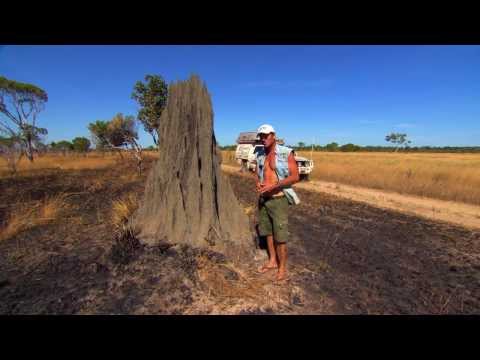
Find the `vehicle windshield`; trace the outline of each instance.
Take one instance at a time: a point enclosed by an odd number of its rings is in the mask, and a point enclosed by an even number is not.
[[[260,151],[263,146],[256,146],[254,150],[254,154],[258,153],[258,151]]]

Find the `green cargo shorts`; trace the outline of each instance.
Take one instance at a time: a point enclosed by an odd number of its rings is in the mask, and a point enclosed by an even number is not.
[[[288,200],[284,195],[283,197],[273,198],[266,198],[260,197],[259,202],[259,221],[258,227],[259,235],[262,236],[273,235],[275,243],[286,243],[288,240],[288,209],[289,205]]]

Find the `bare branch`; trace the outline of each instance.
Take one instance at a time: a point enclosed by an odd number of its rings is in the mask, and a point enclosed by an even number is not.
[[[23,123],[22,119],[18,105],[14,99],[17,97],[14,98],[13,95],[10,99],[10,101],[17,113],[17,117],[14,116],[6,107],[3,109],[11,114],[11,118],[14,123],[19,126],[21,126]]]
[[[20,124],[13,114],[4,106],[3,108],[0,108],[0,112],[7,116],[10,120],[18,126],[20,125]]]
[[[0,122],[0,126],[6,129],[7,131],[4,131],[3,129],[3,132],[8,133],[8,132],[12,135],[10,136],[16,136],[16,133],[6,124],[1,121]],[[0,132],[2,132],[2,129],[0,127]]]
[[[31,101],[31,100],[29,101],[22,101],[20,105],[20,106],[24,119],[28,119],[28,118],[34,109],[34,107]],[[23,105],[27,102],[30,107],[28,113],[26,113]]]

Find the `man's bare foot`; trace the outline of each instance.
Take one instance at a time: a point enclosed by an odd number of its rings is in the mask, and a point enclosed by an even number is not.
[[[288,274],[287,273],[285,269],[281,270],[279,269],[275,278],[275,281],[276,283],[285,281],[289,280]]]
[[[257,269],[258,273],[264,273],[274,269],[277,269],[278,267],[278,265],[276,264],[266,263]]]

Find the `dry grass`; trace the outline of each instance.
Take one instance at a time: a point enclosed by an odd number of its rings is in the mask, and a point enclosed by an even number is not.
[[[106,179],[102,177],[98,177],[98,178],[93,179],[85,184],[84,186],[85,190],[91,193],[93,193],[101,191],[106,185]]]
[[[207,294],[207,299],[214,298],[216,303],[210,310],[212,314],[235,314],[252,311],[256,312],[269,309],[269,311],[278,312],[291,304],[292,297],[296,294],[301,298],[305,298],[303,292],[300,288],[286,284],[279,286],[273,283],[273,278],[269,276],[260,276],[256,273],[244,268],[243,269],[231,263],[213,263],[207,258],[201,255],[196,257],[198,267],[197,273],[202,284]],[[233,274],[237,275],[232,277]]]
[[[0,230],[0,241],[10,238],[27,229],[40,225],[46,224],[57,219],[59,215],[63,213],[71,207],[66,200],[68,194],[59,194],[51,197],[47,197],[44,201],[36,203],[32,205],[28,204],[23,204],[19,206],[8,216],[5,227]]]
[[[311,178],[390,191],[401,193],[476,204],[480,204],[480,154],[440,154],[436,153],[424,154],[364,153],[313,153],[315,167]],[[300,155],[309,156],[308,152]]]
[[[65,155],[59,154],[48,154],[35,157],[33,163],[24,157],[19,162],[17,166],[17,174],[21,176],[35,174],[37,175],[43,171],[50,170],[67,170],[102,169],[111,167],[120,162],[133,161],[132,155],[127,152],[123,153],[123,160],[117,152],[107,152],[103,153],[97,152],[92,152],[87,154],[82,154],[70,153]],[[7,162],[4,158],[0,157],[0,177],[12,176],[8,167]],[[158,158],[158,152],[143,152],[144,159],[153,159]]]
[[[123,184],[128,183],[134,182],[138,180],[139,179],[139,175],[138,172],[128,172],[121,174],[118,178],[119,182]]]
[[[221,152],[222,156],[222,163],[232,165],[237,165],[237,163],[235,159],[235,151],[223,151]]]
[[[245,206],[244,211],[246,215],[250,215],[254,213],[256,209],[256,206],[255,205],[251,205],[246,207]]]
[[[206,287],[209,294],[219,298],[231,298],[236,299],[241,298],[252,299],[260,302],[265,296],[265,291],[264,286],[268,282],[257,279],[248,277],[244,272],[233,265],[229,263],[223,264],[217,264],[212,262],[203,255],[198,255],[196,259],[198,266],[198,274],[201,281]],[[221,267],[227,268],[227,270],[236,274],[238,278],[234,280],[225,278],[223,270],[221,272]]]
[[[480,154],[424,153],[364,153],[314,152],[313,157],[315,167],[311,175],[311,180],[320,180],[396,192],[400,193],[468,203],[480,205]],[[234,151],[225,151],[223,157],[226,164],[234,165]],[[299,155],[310,158],[310,152],[300,152]]]
[[[123,229],[127,224],[130,218],[138,207],[139,203],[139,199],[135,193],[131,193],[126,195],[119,199],[113,201],[112,206],[112,211],[111,216],[112,224],[118,229]]]
[[[107,154],[103,155],[98,153],[91,153],[86,155],[70,154],[64,156],[60,154],[51,154],[35,157],[33,164],[27,159],[25,157],[21,159],[18,165],[18,175],[25,175],[31,173],[37,173],[46,170],[72,170],[95,169],[107,168],[114,165],[119,160],[119,156],[116,154]],[[0,158],[0,177],[10,176],[10,172],[7,166],[7,162],[2,158]]]

